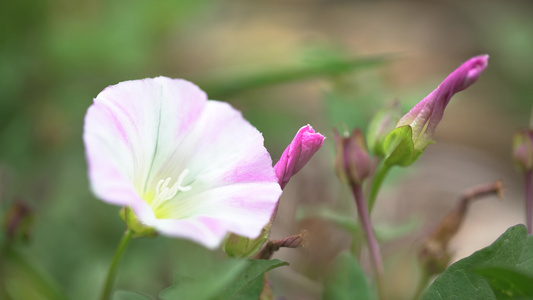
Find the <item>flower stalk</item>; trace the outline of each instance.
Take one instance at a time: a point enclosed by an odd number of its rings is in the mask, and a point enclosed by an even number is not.
[[[334,163],[335,171],[338,178],[349,185],[352,191],[361,225],[366,238],[371,258],[372,266],[374,270],[379,294],[383,298],[383,265],[378,242],[374,233],[371,222],[366,200],[363,194],[362,188],[364,180],[370,175],[371,165],[365,140],[363,133],[358,128],[350,134],[345,131],[342,137],[336,130],[334,132],[337,149],[337,153]]]
[[[383,265],[378,242],[373,230],[370,218],[369,211],[366,204],[366,200],[363,195],[361,185],[352,185],[351,187],[352,191],[355,201],[360,222],[366,237],[370,254],[371,260],[372,265],[375,273],[378,287],[379,295],[383,298],[383,273],[384,275]]]
[[[368,208],[369,214],[371,214],[378,194],[383,183],[388,173],[391,168],[391,166],[386,164],[382,164],[378,167],[377,171],[372,179],[371,189],[369,198],[368,203]]]
[[[120,261],[123,255],[133,236],[133,231],[127,229],[124,234],[114,255],[110,266],[107,275],[104,287],[101,298],[101,300],[107,300],[111,299],[111,294],[113,287],[116,275]]]

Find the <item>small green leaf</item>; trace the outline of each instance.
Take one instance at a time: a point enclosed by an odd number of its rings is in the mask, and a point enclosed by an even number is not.
[[[383,143],[383,148],[385,152],[385,164],[392,166],[394,165],[407,166],[411,164],[416,160],[414,153],[414,146],[412,136],[412,128],[409,126],[403,126],[396,128],[388,134]]]
[[[486,278],[495,275],[489,270],[494,267],[503,268],[527,276],[533,276],[533,236],[527,236],[526,228],[522,225],[518,225],[508,229],[503,235],[491,245],[474,253],[470,256],[459,261],[453,264],[432,283],[422,296],[422,299],[499,299],[498,296],[501,296],[501,291],[505,291],[502,281],[492,283],[495,287],[491,286],[491,282]],[[485,276],[479,274],[480,270],[484,270],[484,268],[489,268]],[[512,284],[517,286],[522,283],[513,281]],[[493,292],[494,287],[498,292]],[[494,276],[494,280],[499,279]]]
[[[113,295],[113,300],[153,300],[152,298],[145,295],[137,292],[127,291],[115,291]]]
[[[496,296],[497,299],[533,299],[533,276],[517,270],[507,267],[483,267],[473,270],[477,273],[483,276],[488,280],[491,287]]]
[[[355,258],[347,252],[339,254],[334,263],[331,271],[326,278],[324,291],[323,295],[323,299],[334,300],[351,300],[356,299],[365,300],[374,298],[370,290],[364,273]]]

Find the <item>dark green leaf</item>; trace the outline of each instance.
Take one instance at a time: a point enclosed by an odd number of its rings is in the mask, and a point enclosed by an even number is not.
[[[475,269],[475,272],[487,278],[495,294],[497,299],[533,299],[533,276],[529,274],[507,267],[484,267]]]
[[[325,282],[325,286],[323,295],[323,299],[334,300],[348,300],[361,299],[359,300],[373,299],[372,295],[367,282],[366,277],[355,258],[349,252],[344,252],[339,255],[335,261],[332,269]]]
[[[506,289],[504,284],[511,284],[517,288],[516,292],[518,296],[519,289],[523,284],[519,281],[522,279],[521,275],[529,277],[533,275],[533,236],[527,236],[526,228],[522,225],[518,225],[508,229],[502,236],[491,245],[483,249],[476,252],[470,256],[459,261],[452,265],[433,282],[423,295],[421,299],[500,299]],[[493,267],[507,269],[514,274],[522,274],[515,276],[520,279],[516,284],[513,279],[509,279],[513,282],[507,282],[503,281],[491,271]],[[483,269],[487,272],[484,277],[479,272],[483,273]],[[493,292],[493,287],[497,292]]]

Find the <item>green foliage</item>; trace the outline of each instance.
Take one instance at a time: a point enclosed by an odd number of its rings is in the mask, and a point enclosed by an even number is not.
[[[489,283],[495,294],[497,299],[533,299],[533,275],[507,267],[482,267],[474,271],[488,279]]]
[[[343,252],[336,258],[331,271],[325,280],[324,287],[323,299],[336,300],[349,300],[358,299],[363,300],[374,299],[374,298],[366,280],[366,276],[356,259],[349,252]]]
[[[202,85],[208,93],[216,98],[224,98],[237,93],[252,89],[284,83],[304,80],[317,77],[332,76],[364,69],[374,68],[384,63],[385,59],[382,57],[369,57],[371,58],[342,59],[330,60],[330,59],[323,61],[296,67],[288,67],[284,69],[272,70],[264,70],[261,72],[255,72],[251,74],[244,74],[237,76],[231,80],[225,78],[221,80],[214,80],[210,83]]]
[[[288,263],[277,260],[246,260],[228,259],[216,263],[210,266],[191,270],[190,274],[176,273],[174,285],[166,289],[160,293],[160,297],[164,300],[176,299],[185,300],[210,300],[214,299],[221,300],[231,300],[235,299],[246,300],[257,300],[262,290],[264,275],[268,271],[281,266],[288,265]]]
[[[140,293],[128,291],[116,291],[113,295],[113,296],[112,300],[153,300],[152,298],[147,296]]]
[[[533,236],[527,236],[526,228],[521,224],[508,229],[503,235],[491,245],[459,261],[452,265],[434,281],[423,295],[421,299],[512,299],[519,299],[523,296],[530,300],[533,295],[530,281],[528,286],[527,282],[533,275]]]
[[[41,300],[63,300],[67,299],[56,283],[44,269],[36,262],[16,248],[5,245],[0,253],[0,296],[5,297],[4,292],[7,296],[7,299],[20,300],[30,299]]]

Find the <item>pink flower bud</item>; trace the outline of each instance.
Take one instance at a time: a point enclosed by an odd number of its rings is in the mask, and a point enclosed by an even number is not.
[[[275,173],[278,179],[278,181],[282,189],[286,186],[292,176],[302,169],[303,167],[320,148],[322,145],[325,137],[319,133],[316,133],[310,125],[308,125],[301,128],[287,148],[286,148],[281,157],[274,167]]]
[[[351,136],[346,134],[345,136],[341,137],[335,128],[334,130],[337,152],[334,163],[335,171],[340,180],[348,183],[351,185],[360,185],[365,178],[370,174],[371,169],[371,165],[368,153],[363,134],[359,129],[356,129]]]
[[[514,135],[513,140],[513,157],[516,164],[521,170],[525,172],[533,170],[533,129],[524,129],[519,131]]]
[[[437,126],[443,116],[445,108],[453,95],[465,89],[475,82],[479,76],[485,69],[488,63],[489,55],[481,55],[472,58],[464,63],[447,77],[437,88],[411,109],[407,114],[400,119],[396,127],[407,126],[411,126],[412,130],[412,136],[415,150],[422,151],[430,142]]]

